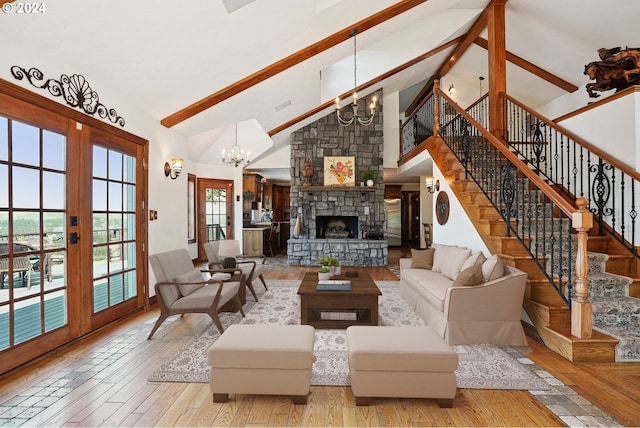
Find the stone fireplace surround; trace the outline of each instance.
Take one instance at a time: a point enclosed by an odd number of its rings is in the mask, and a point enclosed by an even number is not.
[[[384,240],[373,240],[363,239],[363,232],[382,231],[386,220],[384,208],[384,183],[382,178],[383,128],[383,111],[381,101],[373,122],[370,126],[352,125],[345,127],[339,125],[334,112],[292,133],[291,138],[291,184],[290,193],[291,215],[291,238],[287,242],[288,265],[317,265],[316,260],[325,255],[338,258],[343,266],[386,266],[388,257],[388,242]],[[355,156],[355,166],[356,186],[324,186],[324,156]],[[342,216],[357,217],[357,231],[352,232],[353,238],[326,239],[317,236],[317,216]],[[360,173],[368,168],[381,171],[374,187],[360,187]],[[302,186],[303,180],[302,173],[307,157],[311,160],[313,172],[312,186]],[[358,101],[360,110],[365,110],[365,98]],[[300,234],[295,233],[296,217],[300,223]],[[382,90],[376,92],[378,100],[382,100]]]

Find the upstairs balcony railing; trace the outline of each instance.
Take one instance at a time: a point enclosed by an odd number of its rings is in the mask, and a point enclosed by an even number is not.
[[[637,240],[640,235],[637,222],[640,193],[640,175],[630,167],[606,154],[605,152],[532,110],[506,94],[501,94],[502,104],[507,120],[506,134],[504,138],[519,157],[527,161],[532,169],[539,175],[555,185],[558,190],[574,201],[578,198],[585,198],[589,200],[588,209],[593,213],[599,235],[607,231],[633,253],[636,257],[640,257],[637,247]]]

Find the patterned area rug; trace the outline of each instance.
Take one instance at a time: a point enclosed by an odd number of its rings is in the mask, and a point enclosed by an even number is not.
[[[459,365],[456,375],[459,388],[546,390],[551,387],[548,383],[499,347],[488,345],[455,345],[454,350],[459,354]],[[224,327],[234,323],[251,324],[299,324],[300,310],[297,291],[300,281],[268,281],[269,290],[259,297],[259,303],[251,301],[245,305],[246,318],[242,318],[239,314],[221,314],[221,320]],[[220,335],[216,327],[212,325],[182,348],[178,353],[149,376],[149,381],[168,382],[209,382],[209,368],[207,360],[207,350]],[[312,371],[312,385],[350,385],[345,330],[323,329],[316,329],[314,353],[317,359]],[[383,293],[380,299],[379,315],[381,325],[392,326],[424,325],[423,320],[414,314],[397,292],[398,281],[375,281]]]

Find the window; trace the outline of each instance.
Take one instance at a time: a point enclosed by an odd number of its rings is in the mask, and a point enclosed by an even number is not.
[[[187,205],[188,221],[188,243],[195,243],[196,241],[196,176],[188,173]]]

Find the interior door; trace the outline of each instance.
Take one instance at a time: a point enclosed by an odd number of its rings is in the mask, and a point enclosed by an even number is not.
[[[198,256],[200,260],[206,260],[207,258],[204,248],[205,243],[213,240],[234,239],[233,188],[233,180],[225,180],[198,178],[198,221],[199,225],[198,244],[199,251]]]

